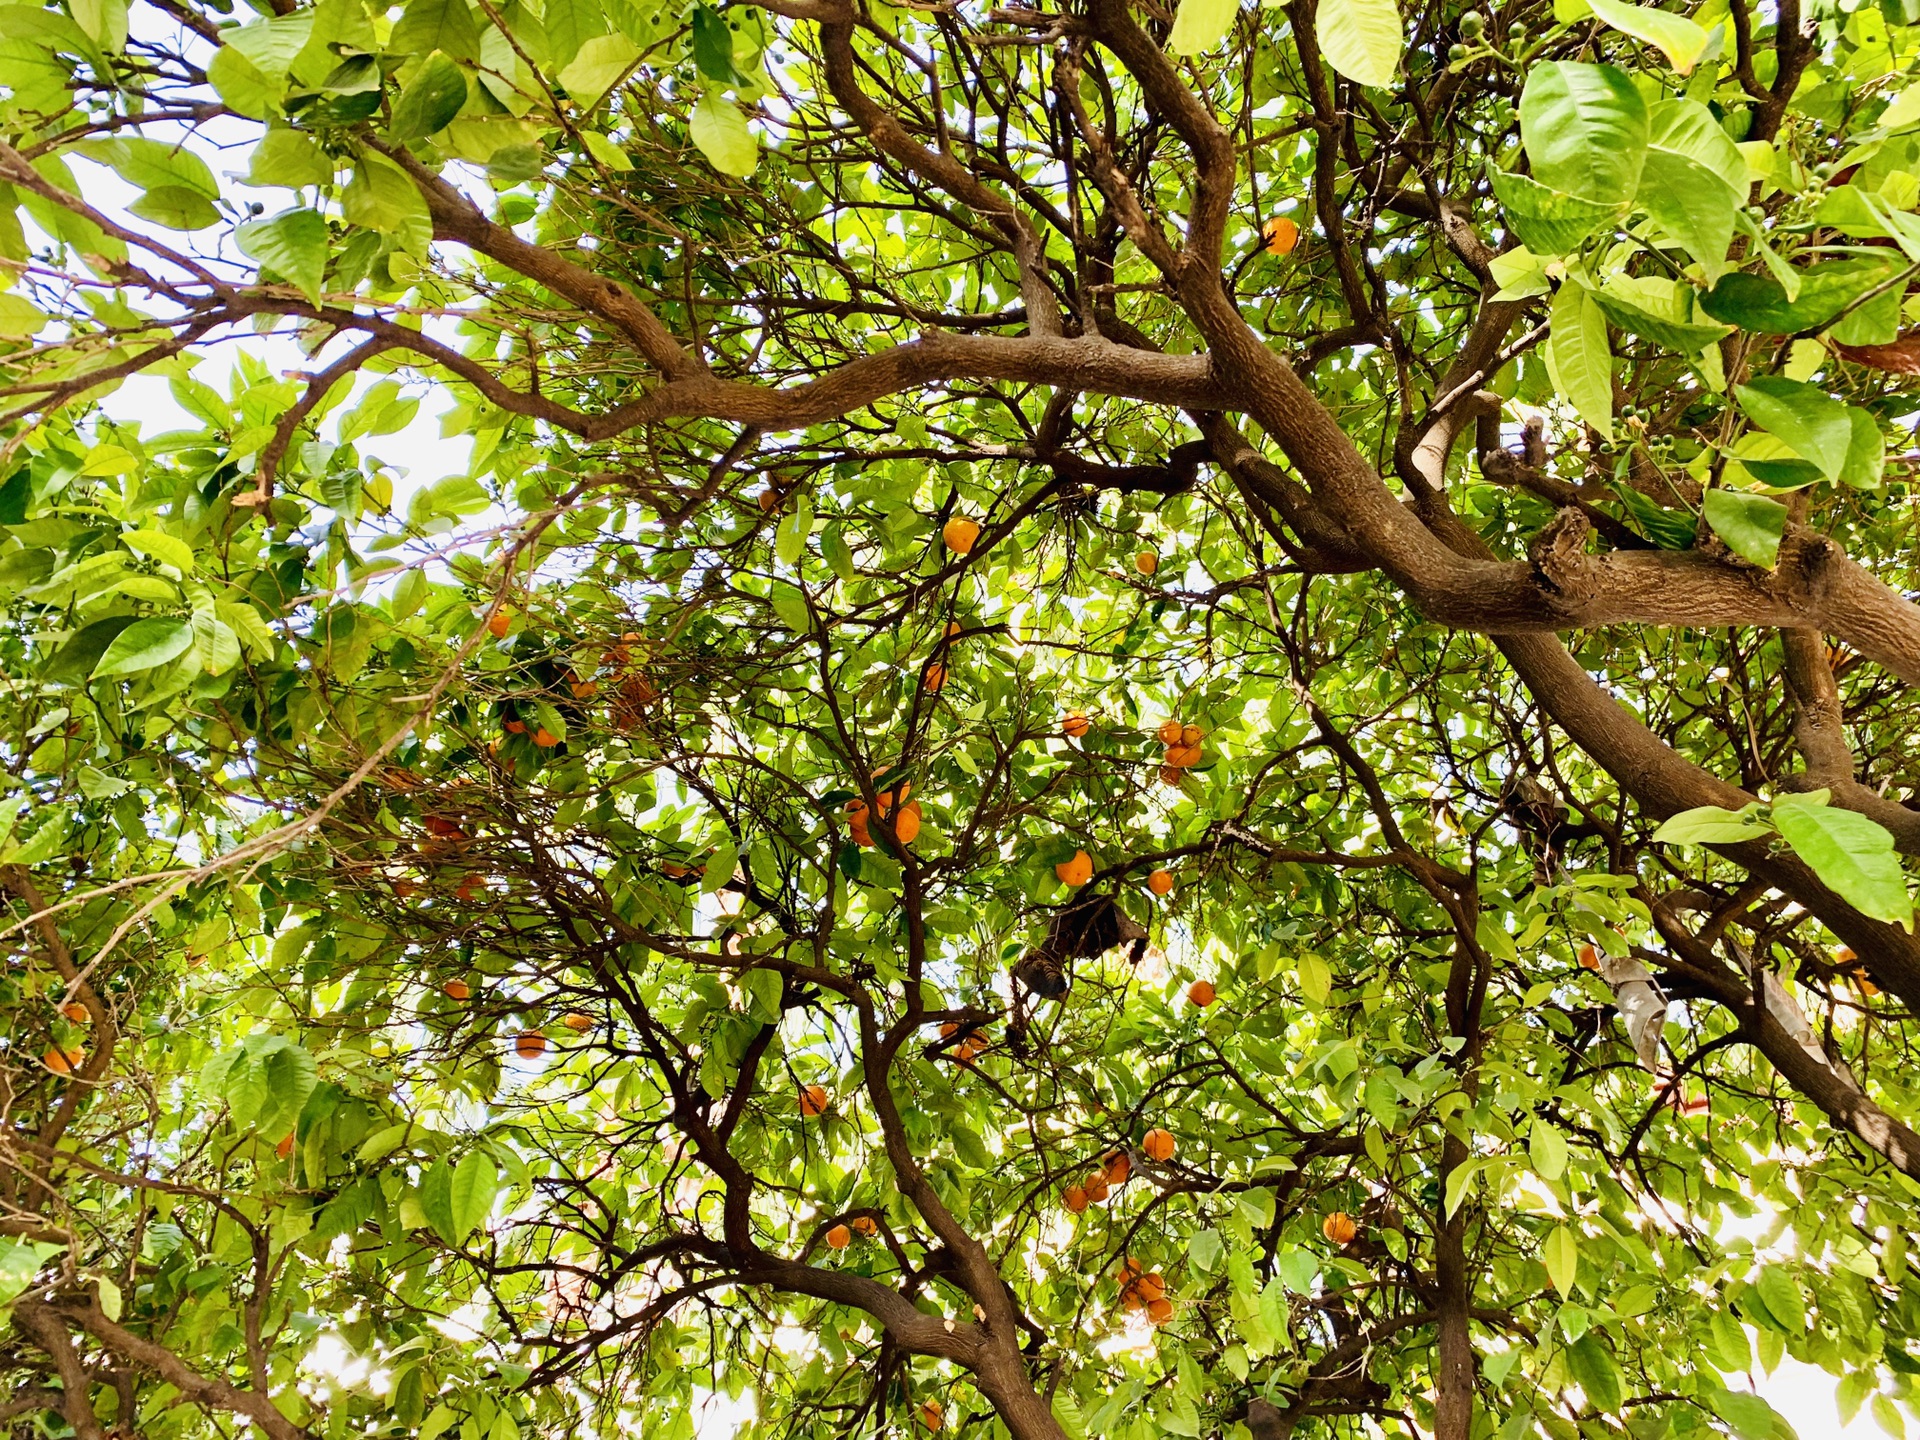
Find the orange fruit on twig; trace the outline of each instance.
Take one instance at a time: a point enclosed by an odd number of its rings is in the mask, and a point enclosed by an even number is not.
[[[817,1084],[810,1084],[802,1088],[799,1095],[799,1108],[803,1117],[812,1118],[820,1116],[828,1108],[829,1096],[825,1087]]]
[[[1175,1137],[1167,1130],[1160,1128],[1155,1128],[1148,1131],[1142,1140],[1142,1149],[1149,1158],[1158,1163],[1165,1163],[1173,1157],[1176,1149]]]
[[[529,1060],[540,1058],[546,1051],[548,1042],[543,1033],[537,1030],[529,1030],[518,1035],[514,1041],[515,1052],[520,1058]]]
[[[1187,996],[1190,1002],[1199,1007],[1205,1008],[1215,1002],[1216,996],[1215,986],[1208,980],[1196,980],[1188,989]]]
[[[1351,1242],[1358,1234],[1358,1227],[1352,1216],[1343,1211],[1335,1211],[1328,1214],[1323,1221],[1322,1230],[1325,1237],[1329,1242],[1343,1247]]]
[[[498,607],[491,612],[486,623],[490,634],[497,638],[505,637],[512,623],[512,612],[504,605]]]
[[[1163,897],[1170,893],[1174,887],[1174,881],[1170,872],[1164,869],[1157,869],[1149,873],[1146,881],[1147,887],[1152,894]]]
[[[1093,863],[1090,856],[1083,850],[1078,850],[1070,859],[1057,863],[1054,868],[1056,875],[1060,882],[1071,887],[1078,887],[1085,884],[1091,879],[1093,871]]]
[[[1178,720],[1170,719],[1161,724],[1156,733],[1158,739],[1164,746],[1173,746],[1181,743],[1184,728]]]
[[[942,528],[942,539],[948,549],[962,556],[969,554],[977,541],[981,527],[971,519],[956,517],[947,521]]]
[[[845,1224],[837,1224],[828,1230],[825,1237],[826,1243],[831,1249],[838,1250],[846,1249],[849,1245],[851,1240],[851,1232]]]
[[[1064,716],[1061,723],[1062,733],[1070,738],[1079,738],[1088,733],[1091,723],[1087,716],[1077,711],[1069,711]]]
[[[469,983],[463,979],[456,978],[445,982],[442,988],[445,995],[452,1000],[464,1002],[470,998],[472,992]]]
[[[1267,252],[1276,256],[1283,257],[1291,253],[1298,243],[1299,231],[1296,222],[1285,216],[1274,216],[1265,223],[1262,230],[1263,245]]]

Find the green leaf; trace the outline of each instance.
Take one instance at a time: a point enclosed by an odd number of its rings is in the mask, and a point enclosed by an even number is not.
[[[796,634],[807,634],[813,629],[813,623],[804,594],[794,586],[781,582],[773,585],[770,598],[774,611],[784,625]]]
[[[43,807],[34,817],[31,828],[22,830],[20,839],[0,852],[0,863],[29,866],[45,863],[64,848],[69,826],[69,811],[67,806]]]
[[[139,673],[167,663],[184,653],[192,645],[192,628],[187,622],[181,619],[153,617],[135,621],[117,634],[108,645],[92,672],[92,678],[99,679]]]
[[[1568,1346],[1566,1353],[1568,1369],[1594,1409],[1607,1413],[1619,1413],[1625,1396],[1623,1377],[1613,1356],[1597,1332],[1589,1331]]]
[[[1569,253],[1600,228],[1613,226],[1624,214],[1624,206],[1583,199],[1548,188],[1530,177],[1490,169],[1491,184],[1506,213],[1510,225],[1527,249],[1542,257]]]
[[[1620,328],[1682,354],[1694,355],[1732,332],[1732,326],[1708,325],[1666,319],[1604,289],[1592,293],[1594,298],[1608,320]]]
[[[1847,409],[1850,432],[1850,442],[1839,478],[1848,485],[1863,489],[1876,489],[1882,484],[1885,459],[1885,439],[1878,424],[1870,412],[1851,406]]]
[[[1447,1175],[1444,1190],[1444,1211],[1449,1218],[1456,1213],[1464,1202],[1474,1180],[1485,1166],[1485,1159],[1469,1159],[1454,1167]]]
[[[402,140],[419,140],[435,134],[458,116],[468,97],[468,85],[464,73],[447,54],[435,50],[408,83],[393,106],[390,133]]]
[[[1332,978],[1330,969],[1325,962],[1315,955],[1305,955],[1297,962],[1296,971],[1303,996],[1315,1007],[1324,1006],[1331,991]]]
[[[813,517],[810,503],[803,498],[792,513],[784,517],[777,528],[775,550],[776,558],[781,564],[791,566],[800,558],[810,537]]]
[[[1168,49],[1175,55],[1199,54],[1211,49],[1226,37],[1238,13],[1238,0],[1179,0],[1168,42]]]
[[[1321,0],[1315,15],[1316,36],[1325,59],[1338,73],[1360,85],[1382,88],[1392,85],[1399,65],[1404,43],[1402,18],[1395,0]]]
[[[691,50],[697,71],[703,78],[720,85],[733,83],[738,79],[733,60],[733,32],[722,15],[707,5],[699,5],[694,8],[691,25]]]
[[[1602,204],[1622,205],[1634,197],[1648,145],[1649,117],[1646,105],[1630,77],[1613,66],[1571,62],[1549,62],[1532,67],[1523,90],[1520,112],[1523,142],[1536,180],[1551,189]]]
[[[270,270],[292,284],[314,305],[321,304],[321,289],[328,257],[329,233],[325,219],[315,210],[300,208],[287,210],[269,219],[248,222],[237,227],[235,238],[239,249],[265,269]]]
[[[1613,28],[1652,45],[1664,54],[1672,68],[1680,75],[1689,75],[1705,48],[1710,33],[1693,20],[1657,9],[1627,3],[1623,0],[1587,0],[1594,15]]]
[[[1656,843],[1677,844],[1738,844],[1769,835],[1772,829],[1759,818],[1759,806],[1757,802],[1737,812],[1710,805],[1685,810],[1671,817],[1656,830],[1652,838]]]
[[[1556,1292],[1563,1297],[1571,1296],[1577,1276],[1579,1249],[1577,1239],[1569,1225],[1557,1225],[1549,1234],[1541,1246],[1541,1259]]]
[[[691,138],[715,169],[725,174],[743,177],[752,173],[758,161],[758,144],[748,128],[743,112],[716,89],[709,89],[693,109],[690,127]]]
[[[307,186],[330,185],[334,177],[333,163],[308,136],[292,129],[278,128],[268,131],[256,146],[250,159],[247,181],[250,185],[297,189]]]
[[[148,556],[174,569],[183,576],[191,575],[196,567],[194,552],[187,542],[171,534],[151,529],[140,529],[121,533],[120,542],[136,553]]]
[[[1710,527],[1734,553],[1756,565],[1770,569],[1775,563],[1787,516],[1786,506],[1763,496],[1717,487],[1705,493],[1702,510]]]
[[[585,113],[594,110],[614,84],[621,80],[640,58],[640,49],[623,34],[603,34],[586,40],[575,57],[558,75],[559,82]],[[693,137],[697,145],[701,144],[697,132]],[[699,124],[696,106],[695,127]],[[708,95],[717,97],[717,92],[710,91]]]
[[[1744,199],[1724,179],[1695,160],[1660,149],[1649,149],[1634,201],[1645,209],[1662,231],[1682,245],[1703,266],[1709,279],[1722,275],[1735,227],[1738,209]]]
[[[284,79],[298,56],[308,43],[314,23],[315,11],[308,9],[252,23],[238,29],[222,32],[224,44],[250,62],[260,75],[274,79]]]
[[[448,1198],[450,1222],[457,1236],[464,1237],[483,1224],[490,1214],[498,1189],[498,1173],[493,1161],[484,1151],[474,1150],[463,1158],[450,1177]]]
[[[1826,262],[1800,272],[1800,294],[1791,301],[1775,278],[1735,272],[1725,275],[1700,299],[1700,308],[1713,318],[1760,333],[1786,335],[1817,331],[1830,323],[1854,301],[1884,281],[1891,272],[1891,262],[1875,259],[1849,259]]]
[[[389,53],[426,55],[438,51],[459,60],[474,61],[480,59],[480,30],[466,0],[409,0],[401,19],[395,26],[388,48]]]
[[[421,1175],[417,1196],[421,1212],[430,1227],[449,1245],[458,1244],[466,1232],[456,1228],[451,1199],[453,1167],[444,1159],[425,1168]]]
[[[66,683],[86,679],[114,639],[134,623],[135,616],[109,616],[93,622],[71,636],[49,660],[41,676],[48,683]]]
[[[628,152],[605,135],[593,129],[582,130],[580,137],[585,147],[594,159],[611,170],[630,170],[636,167]]]
[[[1837,478],[1845,466],[1853,443],[1853,430],[1847,407],[1815,386],[1778,376],[1763,376],[1735,388],[1735,398],[1749,419],[1818,467],[1827,479]]]
[[[50,322],[50,318],[27,300],[16,295],[0,294],[0,337],[23,339],[36,335]]]
[[[1565,1172],[1568,1150],[1566,1139],[1555,1126],[1537,1118],[1531,1128],[1529,1139],[1529,1154],[1532,1167],[1537,1174],[1549,1181],[1558,1181]]]
[[[1570,279],[1556,292],[1551,311],[1551,328],[1545,355],[1556,389],[1570,402],[1583,419],[1609,440],[1612,436],[1612,358],[1606,331],[1606,318],[1590,289]]]
[[[588,42],[608,33],[608,8],[591,0],[547,0],[542,13],[552,64],[557,73],[564,73]]]
[[[161,186],[147,191],[127,206],[130,213],[165,228],[188,232],[204,229],[220,222],[220,213],[204,195],[182,186]]]
[[[1763,1263],[1754,1281],[1754,1285],[1770,1316],[1791,1335],[1805,1334],[1807,1324],[1805,1298],[1792,1274],[1785,1266],[1775,1263]]]
[[[407,252],[424,257],[431,234],[431,224],[426,202],[409,175],[390,160],[371,151],[363,151],[359,156],[351,179],[341,195],[342,213],[349,223],[388,235]]]
[[[1869,817],[1825,803],[1824,791],[1819,796],[1794,794],[1776,798],[1771,808],[1772,821],[1794,852],[1812,868],[1819,879],[1861,912],[1889,923],[1907,925],[1913,917],[1913,906],[1891,833]],[[1772,1309],[1772,1298],[1762,1292]]]
[[[284,81],[263,71],[238,49],[231,44],[220,47],[206,67],[208,80],[223,103],[239,114],[257,120],[264,120],[278,115],[285,92]]]

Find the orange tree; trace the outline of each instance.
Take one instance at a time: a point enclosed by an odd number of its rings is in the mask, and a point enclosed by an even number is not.
[[[0,492],[6,897],[0,1267],[6,1424],[50,1436],[712,1434],[1286,1435],[1786,1435],[1749,1378],[1794,1354],[1898,1431],[1920,1369],[1911,1047],[1920,962],[1904,858],[1920,849],[1911,686],[1920,676],[1905,378],[1920,370],[1907,287],[1920,269],[1920,34],[1909,6],[1706,0],[1691,13],[1607,0],[1395,7],[1394,0],[1023,6],[783,0],[663,8],[582,0],[71,1],[0,6]],[[422,406],[465,444],[431,484],[382,460]],[[142,413],[163,382],[187,429]]]

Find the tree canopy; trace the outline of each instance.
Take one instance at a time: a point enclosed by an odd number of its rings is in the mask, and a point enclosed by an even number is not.
[[[1920,850],[1920,645],[1910,377],[1920,372],[1920,12],[1911,0],[1703,0],[1688,12],[1614,0],[969,3],[965,0],[246,0],[0,4],[0,637],[5,974],[0,975],[0,1409],[11,1432],[54,1438],[692,1436],[712,1396],[752,1435],[1094,1437],[1787,1437],[1750,1377],[1794,1355],[1902,1434],[1920,1372],[1920,1141],[1913,1064],[1920,972],[1908,863]],[[440,413],[452,474],[400,474],[388,436]],[[160,384],[192,425],[141,413]]]

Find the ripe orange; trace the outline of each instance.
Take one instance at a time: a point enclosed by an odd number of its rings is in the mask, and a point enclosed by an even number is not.
[[[955,517],[947,521],[942,529],[942,538],[948,549],[959,555],[968,555],[979,537],[981,527],[970,519]]]
[[[1109,1155],[1104,1162],[1105,1177],[1110,1186],[1118,1186],[1124,1184],[1130,1178],[1131,1160],[1126,1151],[1120,1150]]]
[[[1351,1216],[1343,1211],[1335,1211],[1328,1214],[1323,1221],[1322,1230],[1325,1237],[1329,1242],[1343,1247],[1348,1244],[1356,1237],[1358,1230],[1357,1224]]]
[[[1283,216],[1276,216],[1269,219],[1263,227],[1263,244],[1268,253],[1282,257],[1291,253],[1298,243],[1299,233],[1297,224],[1290,218]]]
[[[922,819],[922,811],[919,802],[915,801],[905,805],[894,818],[893,823],[896,839],[903,845],[912,843],[920,832]]]
[[[941,1025],[939,1032],[942,1039],[948,1039],[958,1033],[961,1027],[957,1022],[946,1022]]]
[[[295,1133],[290,1133],[276,1145],[276,1154],[281,1160],[289,1159],[293,1153],[295,1144]]]
[[[1581,968],[1597,971],[1600,967],[1600,956],[1596,947],[1589,943],[1581,946],[1578,952],[1578,962]]]
[[[569,1029],[577,1033],[583,1033],[591,1029],[595,1023],[592,1016],[583,1012],[570,1012],[563,1016],[562,1023]]]
[[[1834,952],[1834,958],[1837,963],[1845,964],[1857,958],[1856,954],[1850,947],[1843,945]]]
[[[486,622],[489,632],[496,638],[505,637],[510,627],[513,613],[505,606],[500,606],[491,612]]]
[[[1172,1319],[1174,1312],[1174,1307],[1171,1301],[1163,1297],[1149,1301],[1146,1308],[1149,1319],[1156,1325],[1164,1325]]]
[[[1170,786],[1177,787],[1182,784],[1182,771],[1178,766],[1164,765],[1159,769],[1159,778],[1163,784]]]
[[[1169,747],[1165,753],[1164,759],[1167,766],[1175,768],[1189,768],[1199,763],[1203,755],[1203,751],[1199,745],[1183,744]]]
[[[58,1046],[49,1046],[43,1056],[43,1062],[52,1073],[63,1076],[73,1073],[83,1061],[84,1051],[76,1046],[63,1051]]]
[[[1156,869],[1147,876],[1146,886],[1152,894],[1163,897],[1170,893],[1175,886],[1171,873],[1164,869]]]
[[[77,1001],[65,1003],[61,1008],[61,1014],[67,1019],[75,1023],[83,1023],[89,1020],[89,1013],[84,1005]]]
[[[1163,745],[1171,746],[1181,744],[1184,728],[1177,720],[1169,719],[1161,724],[1156,733],[1158,739]]]
[[[860,847],[872,847],[874,843],[863,813],[850,819],[849,827],[851,837]]]
[[[1119,1299],[1123,1308],[1128,1311],[1136,1311],[1144,1308],[1145,1302],[1134,1286],[1129,1285],[1122,1288],[1119,1294]]]
[[[1156,553],[1150,550],[1138,552],[1134,558],[1134,567],[1142,576],[1152,576],[1157,570],[1159,561]]]
[[[1182,727],[1180,743],[1186,746],[1199,746],[1204,737],[1204,731],[1197,725],[1188,724]]]
[[[848,1227],[842,1223],[830,1228],[825,1236],[826,1242],[831,1249],[842,1250],[849,1246],[851,1239],[851,1233]]]
[[[1091,722],[1082,712],[1072,711],[1065,714],[1061,723],[1062,732],[1069,738],[1079,738],[1089,732]]]
[[[527,730],[527,726],[524,721],[517,719],[510,719],[504,722],[503,729],[510,734],[524,734]]]
[[[1167,1130],[1160,1128],[1148,1130],[1142,1141],[1142,1149],[1149,1158],[1158,1163],[1165,1163],[1173,1157],[1176,1147],[1175,1137]]]
[[[515,1052],[520,1058],[530,1060],[540,1058],[546,1051],[548,1042],[544,1034],[537,1030],[529,1030],[517,1035],[514,1044]]]
[[[1086,1201],[1092,1204],[1104,1203],[1109,1195],[1109,1186],[1103,1171],[1096,1170],[1083,1182],[1082,1187]]]
[[[878,1234],[878,1222],[870,1216],[858,1216],[851,1222],[854,1230],[861,1235],[870,1238]]]
[[[587,681],[583,682],[578,681],[570,683],[570,691],[576,699],[589,699],[597,695],[599,687],[597,682]]]
[[[1187,997],[1192,1004],[1204,1008],[1211,1005],[1216,1000],[1216,987],[1209,981],[1202,979],[1195,982],[1188,988]]]
[[[1157,1271],[1139,1277],[1135,1284],[1135,1288],[1145,1301],[1151,1302],[1164,1297],[1166,1290],[1164,1277]]]
[[[757,498],[758,507],[764,512],[772,512],[780,503],[781,497],[777,490],[770,486],[761,491]]]
[[[472,992],[469,983],[463,979],[456,978],[448,981],[443,985],[443,992],[447,997],[456,1001],[465,1001],[469,999]]]
[[[943,1409],[937,1400],[929,1399],[919,1409],[919,1417],[922,1424],[930,1431],[937,1431],[943,1428],[944,1422]]]
[[[927,666],[923,679],[923,688],[930,693],[937,693],[943,689],[947,676],[946,666],[938,663],[934,663]]]
[[[1071,887],[1077,887],[1085,884],[1091,879],[1093,871],[1093,863],[1090,856],[1083,850],[1077,850],[1069,860],[1057,863],[1054,868],[1058,879],[1063,883]]]
[[[463,877],[455,888],[455,895],[464,902],[470,904],[486,893],[486,886],[479,876],[468,875]]]
[[[800,1112],[803,1117],[811,1118],[819,1116],[828,1108],[829,1096],[825,1087],[817,1084],[809,1084],[801,1089],[798,1100]]]
[[[1082,1213],[1089,1205],[1089,1198],[1085,1190],[1080,1185],[1069,1185],[1062,1194],[1062,1204],[1070,1213],[1077,1214]]]
[[[1139,1278],[1143,1272],[1143,1266],[1138,1260],[1130,1256],[1124,1256],[1117,1272],[1118,1279],[1124,1285],[1130,1284]]]
[[[551,748],[559,745],[559,739],[545,728],[541,727],[535,731],[532,738],[535,745],[541,748]]]
[[[955,620],[948,623],[945,630],[945,638],[950,639],[962,633],[964,628],[960,621]]]

